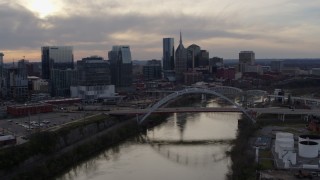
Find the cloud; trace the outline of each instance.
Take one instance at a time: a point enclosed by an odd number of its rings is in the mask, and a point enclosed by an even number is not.
[[[112,45],[127,44],[131,46],[133,59],[150,59],[155,58],[160,59],[162,55],[162,37],[174,37],[178,43],[179,29],[183,34],[183,41],[185,46],[195,43],[208,50],[212,54],[218,54],[225,58],[236,58],[239,50],[243,48],[250,50],[258,49],[257,57],[262,53],[264,58],[270,52],[272,56],[291,56],[290,50],[297,53],[297,49],[306,57],[316,57],[320,55],[316,49],[320,44],[316,39],[319,39],[320,24],[317,19],[320,15],[320,2],[313,0],[306,1],[294,0],[272,0],[268,1],[260,0],[245,0],[241,1],[231,0],[222,1],[216,0],[204,0],[199,3],[189,0],[184,1],[166,0],[157,1],[143,0],[126,1],[126,0],[91,1],[73,0],[57,1],[57,13],[41,17],[37,13],[22,5],[20,1],[14,2],[8,0],[0,4],[0,35],[1,39],[0,50],[10,52],[10,56],[14,56],[14,51],[18,54],[22,52],[34,54],[38,53],[38,57],[33,58],[40,58],[40,47],[46,45],[74,45],[75,53],[77,59],[94,54],[106,57],[107,52],[111,49]]]

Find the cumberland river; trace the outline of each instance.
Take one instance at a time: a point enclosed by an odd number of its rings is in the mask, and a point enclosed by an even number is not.
[[[59,180],[152,180],[193,180],[197,179],[202,180],[223,180],[228,172],[228,166],[232,164],[230,158],[226,157],[225,152],[230,149],[230,144],[227,142],[235,138],[237,129],[237,120],[240,119],[241,114],[237,113],[182,113],[180,114],[173,114],[167,118],[167,121],[156,127],[147,131],[146,135],[142,135],[128,140],[113,148],[105,150],[105,151],[71,169],[59,178]],[[214,101],[210,101],[206,106],[215,107],[220,106]],[[216,140],[226,140],[218,143],[217,144]]]

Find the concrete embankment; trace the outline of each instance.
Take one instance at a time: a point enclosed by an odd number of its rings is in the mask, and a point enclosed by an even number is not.
[[[127,117],[116,118],[101,114],[88,119],[51,131],[42,132],[31,137],[29,142],[15,147],[10,148],[0,152],[0,179],[52,179],[73,165],[87,158],[100,151],[139,133],[139,128],[136,122],[135,118]]]

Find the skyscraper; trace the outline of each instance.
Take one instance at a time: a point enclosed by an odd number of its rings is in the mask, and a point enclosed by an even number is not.
[[[110,66],[108,62],[101,57],[95,56],[90,56],[92,57],[83,58],[81,61],[77,61],[78,81],[78,85],[86,86],[105,85],[110,85],[111,83]]]
[[[126,45],[123,45],[119,46],[113,46],[112,50],[108,52],[109,62],[110,60],[111,76],[111,81],[116,87],[117,88],[122,88],[120,89],[127,88],[131,88],[132,86],[132,82],[133,78],[132,73],[132,63],[131,56],[130,47]]]
[[[110,68],[109,62],[98,56],[93,56],[85,58],[84,57],[81,61],[77,61],[78,81],[77,85],[71,87],[71,97],[79,97],[88,102],[97,100],[101,100],[109,97],[114,96],[115,90],[114,85],[111,85],[111,81]]]
[[[273,60],[275,61],[271,61],[271,71],[276,72],[282,72],[283,67],[284,63],[282,60]]]
[[[206,50],[201,50],[199,56],[199,66],[201,67],[205,67],[209,65],[209,52]]]
[[[70,95],[70,87],[75,84],[76,84],[77,74],[78,73],[74,70],[70,69],[63,69],[65,70],[59,69],[53,69],[51,70],[50,87],[51,87],[50,90],[51,96],[69,97]]]
[[[45,79],[50,79],[51,77],[51,73],[52,69],[57,69],[61,70],[72,69],[74,68],[73,51],[73,47],[69,46],[44,46],[46,47],[42,47],[42,78]]]
[[[200,46],[196,45],[197,44],[193,44],[191,45],[187,48],[188,54],[187,67],[191,69],[196,68],[194,67],[199,67],[199,55],[201,50]]]
[[[143,75],[145,80],[150,80],[161,79],[161,61],[159,60],[150,60],[150,62],[149,60],[145,66],[143,66]]]
[[[187,49],[185,48],[184,47],[182,43],[182,36],[180,31],[180,40],[179,45],[176,50],[175,54],[176,62],[175,66],[176,80],[178,82],[183,82],[183,72],[184,74],[187,70]]]
[[[239,71],[241,72],[245,72],[245,68],[248,64],[250,66],[255,65],[255,53],[252,51],[241,51],[239,54]]]
[[[2,77],[3,61],[3,57],[4,55],[1,51],[0,53],[0,77]]]
[[[7,76],[8,80],[6,81],[7,85],[8,92],[7,96],[16,100],[16,101],[20,101],[22,102],[28,99],[28,83],[26,66],[27,62],[27,61],[23,59],[18,61],[18,66],[13,65],[13,67],[9,68],[7,74],[8,72]]]
[[[4,83],[4,79],[3,64],[3,57],[4,55],[1,51],[0,53],[0,97],[2,97],[4,90],[3,90],[5,82]]]
[[[174,49],[174,38],[163,38],[163,71],[173,71],[174,69],[174,56],[175,58]]]

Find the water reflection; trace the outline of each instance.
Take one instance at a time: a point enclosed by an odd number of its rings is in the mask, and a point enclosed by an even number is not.
[[[166,122],[152,129],[147,131],[145,135],[141,135],[128,140],[120,145],[107,150],[100,154],[78,165],[58,179],[63,180],[81,180],[90,179],[94,180],[111,179],[126,179],[135,180],[146,179],[161,180],[166,179],[185,180],[204,179],[202,180],[217,179],[224,179],[230,164],[230,159],[226,157],[225,152],[230,149],[230,140],[235,138],[237,127],[237,121],[240,117],[240,113],[183,113],[179,114],[174,114],[168,118]],[[215,101],[211,101],[207,106],[219,106]]]

